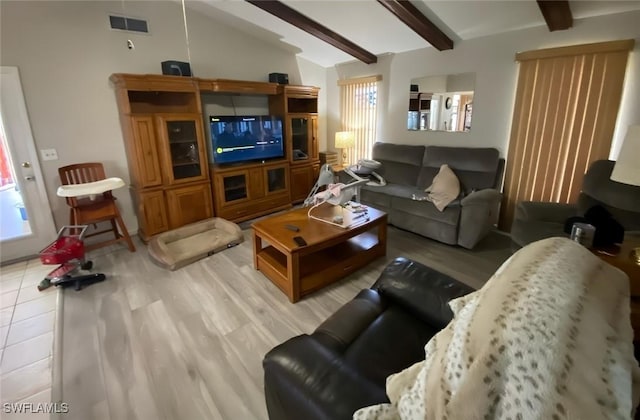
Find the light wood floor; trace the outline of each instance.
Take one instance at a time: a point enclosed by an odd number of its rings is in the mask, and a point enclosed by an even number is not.
[[[152,264],[143,245],[137,243],[137,253],[130,253],[125,248],[92,257],[96,271],[107,273],[107,280],[78,292],[68,289],[64,290],[61,393],[53,392],[70,406],[63,419],[267,419],[263,390],[261,359],[269,349],[295,335],[312,332],[316,326],[363,288],[370,286],[387,263],[397,256],[405,256],[427,264],[475,287],[481,286],[510,254],[508,237],[494,232],[472,251],[445,245],[390,227],[387,257],[380,259],[341,281],[293,304],[259,272],[253,269],[250,231],[245,231],[245,242],[174,272],[164,270]]]

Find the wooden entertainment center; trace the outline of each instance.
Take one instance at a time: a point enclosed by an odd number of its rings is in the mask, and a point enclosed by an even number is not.
[[[317,132],[319,88],[310,86],[279,85],[274,83],[159,75],[120,74],[109,77],[115,89],[131,180],[131,191],[139,224],[139,234],[145,242],[152,236],[184,225],[214,216],[238,222],[287,208],[304,200],[317,179],[320,165]],[[202,94],[241,95],[267,95],[269,114],[281,117],[284,122],[284,158],[264,161],[225,165],[212,163],[207,153],[206,117],[203,113]]]

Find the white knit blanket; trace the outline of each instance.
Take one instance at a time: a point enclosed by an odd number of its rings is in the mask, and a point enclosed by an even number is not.
[[[387,379],[387,392],[391,403],[363,408],[354,413],[354,419],[423,419],[444,420],[505,419],[519,420],[538,419],[630,419],[639,399],[640,368],[634,358],[630,320],[628,278],[623,272],[603,262],[582,246],[565,238],[551,238],[528,245],[507,260],[481,289],[450,303],[455,315],[450,324],[431,339],[425,347],[426,359]]]

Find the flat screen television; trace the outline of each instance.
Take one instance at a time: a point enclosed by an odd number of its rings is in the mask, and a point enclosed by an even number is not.
[[[281,117],[268,115],[261,116],[210,116],[210,128],[214,162],[221,164],[248,161],[261,160],[284,157],[283,134],[283,122]]]

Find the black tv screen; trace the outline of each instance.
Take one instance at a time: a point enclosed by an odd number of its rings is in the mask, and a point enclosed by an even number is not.
[[[257,160],[262,160],[284,156],[283,137],[283,121],[279,116],[210,116],[210,125],[213,153],[215,163],[228,163]]]

